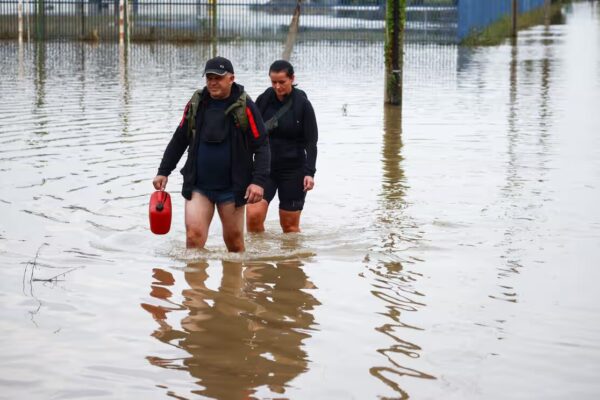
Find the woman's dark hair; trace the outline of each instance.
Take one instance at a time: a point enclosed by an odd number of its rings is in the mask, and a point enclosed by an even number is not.
[[[292,65],[292,64],[285,60],[278,60],[274,62],[270,66],[269,70],[269,74],[272,72],[280,72],[284,71],[289,78],[291,78],[294,74],[294,69]]]

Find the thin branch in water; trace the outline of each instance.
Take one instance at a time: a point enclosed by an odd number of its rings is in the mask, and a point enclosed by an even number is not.
[[[30,288],[30,294],[33,298],[32,288],[31,287],[31,283],[33,280],[33,276],[35,267],[37,264],[37,260],[39,256],[42,247],[46,245],[48,245],[48,243],[42,243],[36,252],[36,254],[33,261],[29,261],[26,265],[24,270],[23,279],[23,292],[25,295],[25,281],[27,273],[28,267],[31,266],[30,279],[29,278]]]
[[[34,277],[33,282],[56,282],[60,280],[57,278],[65,275],[75,270],[83,268],[81,265],[80,267],[76,267],[69,269],[69,270],[62,273],[56,275],[50,278],[45,279],[35,278]]]
[[[46,279],[36,278],[34,276],[36,267],[38,266],[38,259],[42,247],[48,245],[48,243],[43,243],[38,249],[33,260],[26,263],[23,275],[23,294],[28,295],[35,300],[38,304],[36,309],[29,312],[32,321],[36,327],[39,327],[35,320],[35,315],[39,313],[44,303],[35,295],[33,287],[34,287],[33,282],[48,282],[55,283],[59,281],[59,277],[63,277],[67,274],[78,269],[83,268],[83,266],[75,267]],[[25,290],[26,280],[29,274],[29,295]],[[55,268],[57,267],[47,266],[47,268]],[[60,332],[60,328],[56,331],[54,333]]]

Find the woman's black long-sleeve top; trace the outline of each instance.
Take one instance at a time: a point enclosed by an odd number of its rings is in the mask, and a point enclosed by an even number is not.
[[[278,119],[278,125],[269,134],[269,139],[271,151],[271,171],[286,169],[303,168],[305,176],[314,176],[316,171],[318,129],[314,110],[304,91],[293,87],[291,93],[283,101],[279,101],[273,89],[269,88],[257,98],[256,103],[264,121],[268,120],[288,101],[292,100],[292,107]]]

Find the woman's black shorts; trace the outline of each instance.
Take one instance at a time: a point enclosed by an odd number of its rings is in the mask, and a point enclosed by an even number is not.
[[[306,195],[304,191],[304,173],[303,168],[296,168],[292,169],[272,170],[270,176],[265,185],[263,198],[270,203],[275,196],[275,193],[278,192],[279,202],[279,209],[287,211],[299,211],[303,209]]]

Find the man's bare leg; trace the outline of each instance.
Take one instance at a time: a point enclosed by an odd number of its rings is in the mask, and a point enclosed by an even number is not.
[[[248,232],[265,232],[264,223],[267,215],[269,203],[265,199],[253,204],[248,204],[246,207],[246,225]]]
[[[241,252],[245,250],[244,241],[244,225],[245,207],[235,207],[234,201],[217,205],[217,209],[222,223],[223,231],[223,238],[229,252]]]
[[[204,248],[208,235],[208,230],[214,214],[214,204],[205,196],[197,192],[193,192],[191,200],[187,200],[185,204],[186,248]]]

